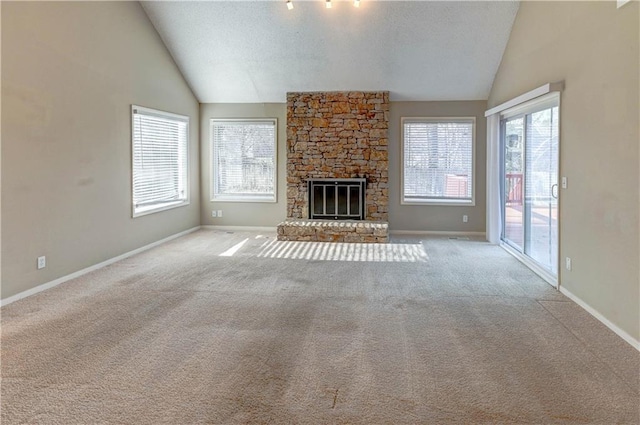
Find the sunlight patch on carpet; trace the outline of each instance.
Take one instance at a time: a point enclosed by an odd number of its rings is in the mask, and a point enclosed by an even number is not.
[[[297,259],[312,260],[335,261],[366,262],[426,262],[430,259],[422,244],[396,244],[392,243],[382,244],[358,243],[282,241],[274,240],[264,243],[257,257],[266,258]]]
[[[230,257],[234,255],[249,239],[247,238],[242,241],[227,250],[219,255],[219,256],[224,257]]]

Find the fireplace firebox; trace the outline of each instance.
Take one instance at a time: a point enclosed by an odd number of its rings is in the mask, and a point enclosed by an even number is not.
[[[365,199],[366,179],[362,178],[352,178],[348,179],[312,179],[307,181],[308,185],[308,193],[309,219],[315,219],[342,220],[365,220]]]

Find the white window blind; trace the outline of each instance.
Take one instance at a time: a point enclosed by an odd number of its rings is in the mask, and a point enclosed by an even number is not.
[[[259,120],[226,121],[216,120],[211,120],[212,166],[212,199],[220,201],[239,201],[276,202],[276,119],[271,119]]]
[[[188,135],[189,117],[173,114],[132,105],[132,149],[133,211],[133,217],[188,204]]]
[[[473,187],[475,118],[445,119],[415,118],[404,118],[402,122],[403,132],[403,199],[403,203],[435,203],[472,204],[474,200]]]

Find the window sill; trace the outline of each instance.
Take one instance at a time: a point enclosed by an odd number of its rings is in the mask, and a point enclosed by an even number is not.
[[[135,208],[131,217],[135,218],[151,214],[168,210],[188,205],[191,203],[187,200],[183,201],[177,201],[172,203],[164,204],[160,206],[154,206],[144,207],[136,211]]]
[[[211,202],[218,202],[241,203],[276,203],[277,201],[275,196],[262,197],[256,196],[216,196],[211,199]]]
[[[455,200],[447,199],[445,200],[427,199],[422,200],[418,199],[401,199],[401,205],[407,205],[430,206],[464,206],[466,207],[475,206],[475,200]]]

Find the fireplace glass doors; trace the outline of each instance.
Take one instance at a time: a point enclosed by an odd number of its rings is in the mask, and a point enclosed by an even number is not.
[[[309,219],[348,220],[365,220],[365,197],[366,179],[362,178],[355,178],[353,179],[322,179],[308,180],[309,214]]]

